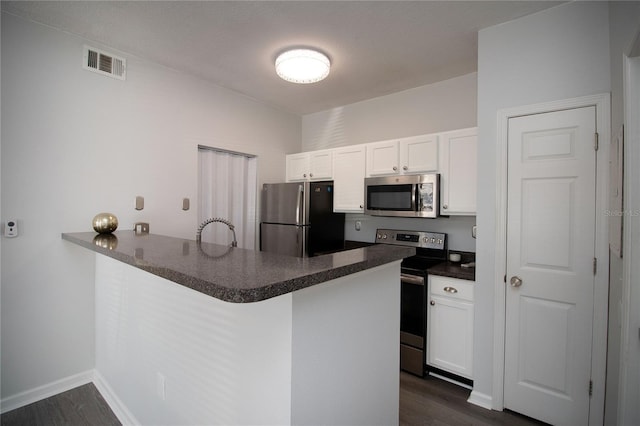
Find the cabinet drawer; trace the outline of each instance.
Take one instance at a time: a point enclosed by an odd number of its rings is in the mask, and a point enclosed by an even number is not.
[[[455,299],[467,300],[468,301],[473,301],[473,290],[474,282],[465,280],[439,276],[429,275],[429,290],[430,294],[443,296]]]

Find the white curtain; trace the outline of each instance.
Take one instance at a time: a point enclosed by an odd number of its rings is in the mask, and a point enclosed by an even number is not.
[[[198,214],[199,224],[210,218],[221,218],[229,221],[234,224],[238,247],[251,249],[255,249],[256,222],[257,157],[203,147],[199,147],[199,210]],[[232,233],[226,225],[217,221],[206,226],[202,233],[202,241],[225,245],[230,245],[232,241]]]

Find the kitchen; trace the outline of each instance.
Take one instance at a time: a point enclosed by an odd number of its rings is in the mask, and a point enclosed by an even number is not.
[[[620,52],[629,41],[623,30],[634,32],[636,23],[623,19],[632,5],[613,4],[607,18],[607,6],[571,4],[488,31],[481,31],[478,71],[399,93],[317,113],[302,115],[302,119],[194,78],[134,57],[128,57],[128,81],[123,84],[89,75],[80,68],[77,52],[86,41],[3,13],[3,88],[3,117],[3,157],[2,217],[18,217],[23,235],[12,241],[2,240],[2,331],[3,399],[91,370],[94,356],[92,308],[93,290],[86,286],[95,272],[85,261],[92,258],[80,248],[61,244],[59,233],[88,228],[88,221],[97,211],[116,210],[123,224],[150,221],[153,233],[192,238],[197,222],[194,209],[187,211],[175,206],[185,197],[195,200],[197,144],[256,154],[261,158],[260,183],[284,181],[285,155],[294,153],[479,126],[479,230],[477,245],[469,234],[474,218],[442,218],[429,222],[450,236],[449,248],[477,252],[486,271],[478,270],[480,282],[492,282],[493,242],[485,237],[493,231],[494,148],[495,112],[501,108],[596,93],[613,92],[613,105],[621,105],[621,65],[609,68],[608,33]],[[574,79],[574,65],[558,75],[536,74],[540,68],[520,69],[522,80],[510,84],[526,86],[527,75],[547,76],[528,92],[513,90],[514,97],[493,103],[491,96],[510,93],[497,82],[508,73],[496,67],[514,66],[498,50],[498,40],[504,36],[523,43],[528,37],[518,31],[556,20],[569,23],[593,37],[558,49],[570,49],[574,63],[584,65],[581,79]],[[482,394],[492,395],[492,325],[493,289],[486,285],[478,289],[479,305],[476,310],[476,341],[488,342],[477,347],[473,364],[482,366],[474,384]],[[413,229],[415,221],[374,219],[357,215],[347,217],[346,238],[372,241],[376,228]],[[148,202],[145,210],[135,211],[131,204],[142,193]],[[614,111],[613,130],[623,122],[619,106]],[[588,22],[588,30],[569,18],[576,13]],[[541,42],[529,45],[530,53],[553,44]],[[589,55],[576,57],[580,46],[588,46]],[[625,22],[626,27],[609,24],[609,19]],[[49,69],[33,66],[41,63],[57,64]],[[361,220],[361,232],[354,229],[357,220]],[[546,62],[556,57],[540,55]]]

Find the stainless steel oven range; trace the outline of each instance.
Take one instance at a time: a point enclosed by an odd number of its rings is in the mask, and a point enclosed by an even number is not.
[[[400,369],[422,377],[426,373],[426,314],[427,292],[427,268],[446,261],[447,251],[447,237],[445,233],[383,229],[378,229],[376,233],[376,243],[416,247],[416,255],[403,260],[401,266],[401,308],[400,331]]]

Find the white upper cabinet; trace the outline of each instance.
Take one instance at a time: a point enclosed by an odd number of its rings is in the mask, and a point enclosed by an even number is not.
[[[286,180],[289,182],[295,181],[320,180],[330,180],[333,178],[332,149],[287,155],[286,160]]]
[[[442,133],[422,135],[418,136],[287,155],[286,160],[286,182],[329,180],[334,180],[334,212],[362,213],[364,209],[364,177],[427,173],[439,173],[441,182],[440,215],[476,215],[477,173],[477,127]]]
[[[440,214],[445,215],[476,215],[477,181],[477,127],[440,134],[440,154],[439,169],[441,181],[441,195]]]
[[[404,173],[426,173],[438,171],[438,135],[433,134],[402,139],[399,146],[401,171]]]
[[[367,151],[366,172],[367,176],[378,176],[421,173],[436,172],[438,169],[438,135],[432,134],[387,141],[371,143],[367,144]]]
[[[292,154],[286,156],[286,179],[288,182],[293,181],[299,181],[308,180],[309,166],[309,153],[302,153],[298,154]]]
[[[375,176],[394,175],[400,173],[399,164],[399,144],[397,140],[390,141],[385,141],[366,144],[366,176]]]
[[[355,213],[362,213],[364,210],[364,188],[365,166],[365,154],[366,150],[364,145],[354,145],[333,150],[333,170],[334,192],[334,212]]]

